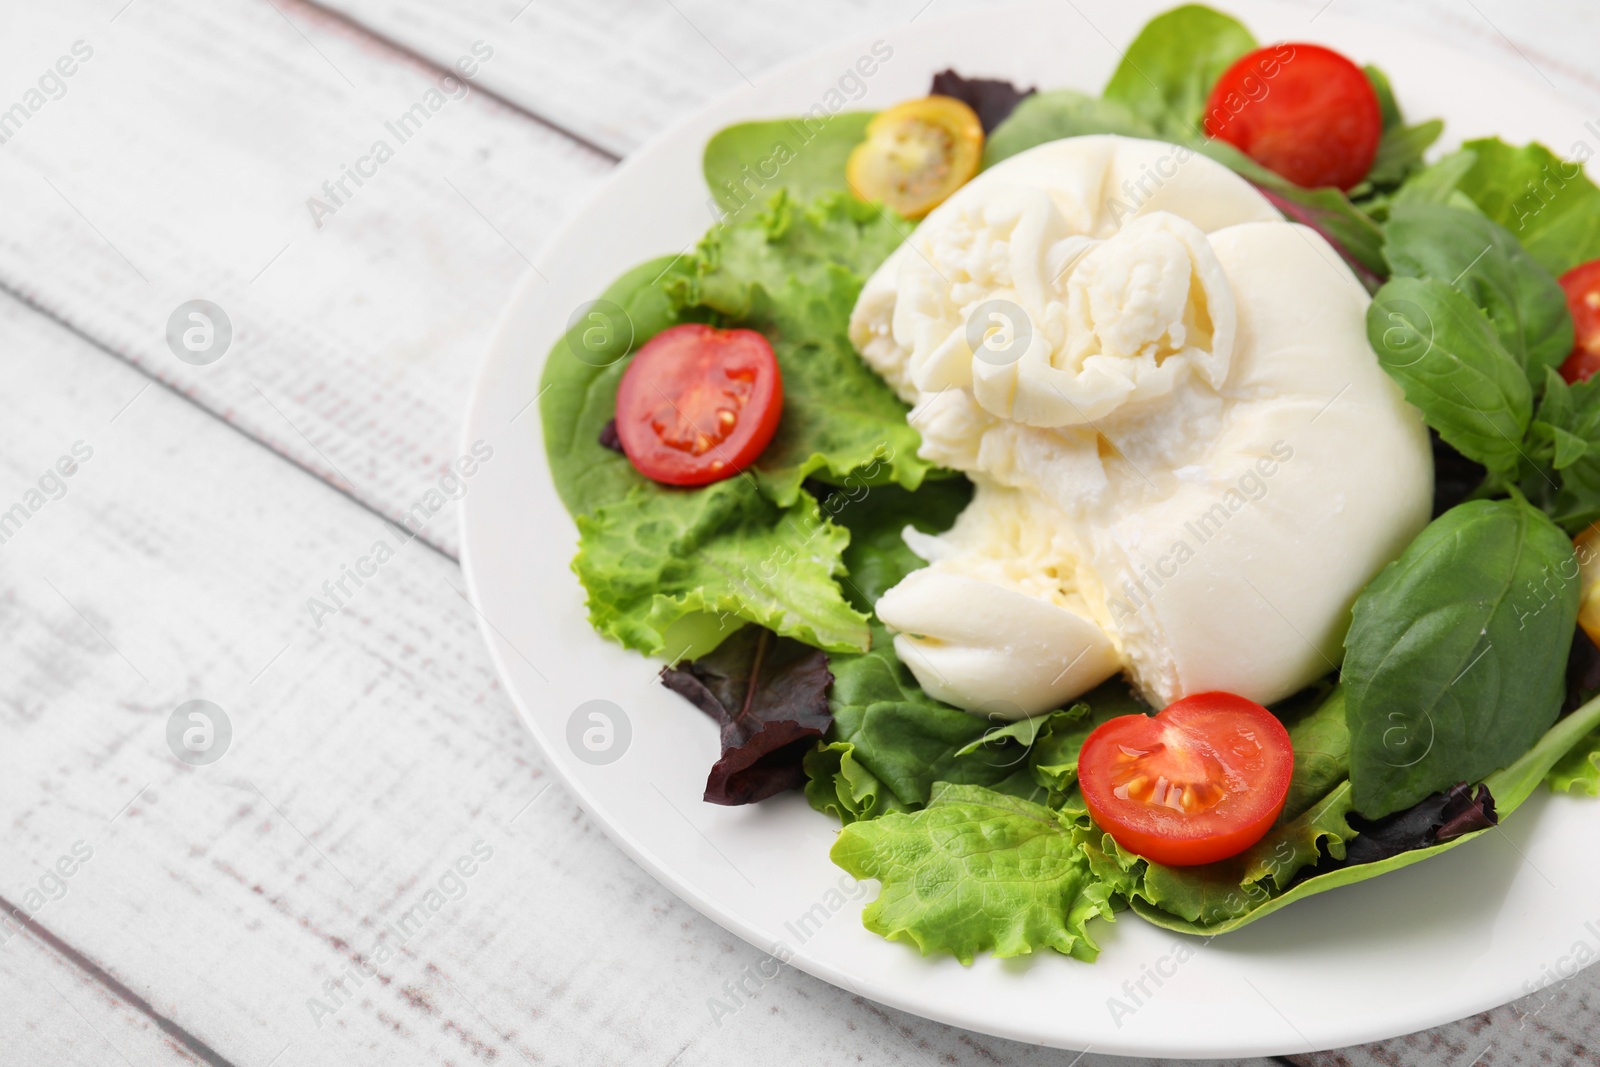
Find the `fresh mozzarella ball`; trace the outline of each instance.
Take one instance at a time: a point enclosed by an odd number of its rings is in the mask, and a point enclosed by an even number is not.
[[[852,317],[851,336],[866,360],[911,404],[924,458],[968,472],[978,490],[953,530],[936,538],[907,531],[908,544],[931,563],[885,594],[876,607],[904,660],[930,694],[973,711],[1004,702],[1029,715],[1057,708],[1120,669],[1155,706],[1215,688],[1269,704],[1308,684],[1337,664],[1354,596],[1428,521],[1432,490],[1431,452],[1423,423],[1379,365],[1365,338],[1366,292],[1320,234],[1284,220],[1265,198],[1225,168],[1182,147],[1116,137],[1085,137],[1046,144],[991,168],[934,211],[867,283]]]

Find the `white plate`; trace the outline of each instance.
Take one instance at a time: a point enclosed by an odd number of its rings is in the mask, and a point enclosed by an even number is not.
[[[1581,958],[1600,954],[1598,807],[1579,798],[1536,796],[1503,829],[1426,863],[1296,904],[1239,932],[1206,943],[1165,933],[1129,915],[1099,929],[1105,951],[1093,966],[1048,953],[1010,962],[981,957],[971,968],[872,936],[859,923],[860,902],[837,893],[842,874],[826,856],[837,828],[796,794],[742,809],[706,805],[699,799],[719,738],[709,719],[655,682],[658,665],[597,637],[586,623],[581,590],[569,568],[577,533],[554,491],[542,448],[536,398],[543,361],[573,312],[636,262],[688,248],[712,223],[698,161],[709,135],[732,121],[798,114],[815,105],[869,47],[870,40],[802,60],[709,107],[628,159],[550,244],[537,264],[547,282],[530,276],[510,305],[474,391],[464,440],[495,448],[463,503],[463,565],[501,676],[548,758],[610,837],[672,890],[727,929],[824,980],[917,1015],[1020,1041],[1130,1055],[1237,1056],[1303,1052],[1381,1039],[1454,1020],[1522,996]],[[894,52],[850,107],[875,108],[925,93],[931,73],[948,67],[1032,85],[1099,90],[1142,23],[1167,4],[1140,2],[1084,6],[1092,24],[1059,1],[918,22],[882,35]],[[1576,108],[1495,68],[1401,31],[1322,16],[1310,27],[1302,11],[1229,0],[1228,7],[1264,41],[1314,39],[1386,69],[1409,116],[1444,116],[1450,141],[1497,133],[1511,140],[1539,139],[1566,154],[1579,139],[1600,147]],[[611,701],[627,715],[632,740],[616,762],[593,766],[579,759],[566,737],[575,709],[590,699]]]

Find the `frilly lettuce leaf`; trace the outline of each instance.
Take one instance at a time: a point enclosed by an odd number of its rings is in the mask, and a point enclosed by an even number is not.
[[[1596,730],[1581,738],[1572,749],[1555,762],[1547,777],[1548,786],[1554,791],[1586,794],[1590,796],[1600,796],[1600,730]]]
[[[1495,137],[1465,142],[1461,151],[1472,156],[1472,163],[1462,171],[1456,187],[1476,204],[1484,214],[1510,231],[1545,269],[1557,276],[1577,265],[1600,256],[1600,189],[1586,176],[1581,162],[1564,160],[1540,143],[1512,146]]]
[[[684,649],[668,638],[674,624],[711,617],[757,623],[775,632],[830,651],[864,651],[869,645],[868,619],[845,602],[834,576],[843,572],[841,555],[850,535],[822,518],[816,500],[803,492],[789,507],[780,507],[761,494],[752,478],[735,477],[692,492],[636,488],[620,501],[579,516],[580,551],[572,565],[588,593],[590,621],[599,632],[647,655],[666,653],[674,660],[685,654],[691,639],[683,634]]]
[[[1047,807],[978,787],[940,784],[922,811],[891,814],[845,827],[831,851],[833,861],[857,878],[877,878],[881,883],[880,895],[863,910],[865,927],[889,939],[911,942],[925,955],[945,951],[967,964],[981,951],[1008,958],[1050,948],[1082,960],[1093,960],[1100,950],[1086,928],[1091,918],[1113,914],[1111,890],[1091,874],[1087,857],[1074,843],[1072,831]]]

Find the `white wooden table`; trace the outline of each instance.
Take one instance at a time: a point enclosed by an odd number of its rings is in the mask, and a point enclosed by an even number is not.
[[[0,516],[20,504],[0,551],[0,911],[0,1064],[427,1064],[1068,1063],[1068,1056],[924,1022],[786,970],[737,1015],[714,1021],[705,1002],[762,955],[682,904],[616,850],[550,776],[494,675],[461,592],[453,502],[333,616],[315,621],[305,605],[430,492],[453,455],[466,392],[498,309],[551,229],[618,161],[664,124],[797,52],[966,5],[963,1],[477,0],[4,0],[0,35]],[[1600,15],[1580,0],[1334,0],[1343,13],[1414,25],[1600,109]],[[1527,1000],[1417,1036],[1293,1061],[1302,1064],[1536,1064],[1600,1060],[1600,972],[1589,971]],[[207,367],[180,362],[165,341],[169,315],[194,297],[221,305],[235,330],[227,354]],[[167,748],[169,715],[193,698],[220,705],[233,728],[226,757],[211,766],[185,766]],[[478,72],[380,165],[362,157],[478,43]],[[363,964],[384,931],[393,955],[368,972]],[[348,166],[368,175],[331,199]],[[50,474],[77,447],[71,478]]]

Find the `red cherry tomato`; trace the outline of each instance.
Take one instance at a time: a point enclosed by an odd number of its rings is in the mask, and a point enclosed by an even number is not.
[[[762,334],[748,329],[725,330],[693,323],[667,328],[643,345],[623,374],[617,393],[616,431],[623,450],[635,468],[646,477],[671,485],[698,486],[731,477],[755,461],[774,435],[784,405],[781,376],[772,347]]]
[[[1232,144],[1260,164],[1304,188],[1332,186],[1347,190],[1362,181],[1372,166],[1382,134],[1382,116],[1377,95],[1363,71],[1343,55],[1316,45],[1296,43],[1270,46],[1249,53],[1230,66],[1213,89],[1206,106],[1204,124],[1207,135]]]
[[[1574,348],[1560,368],[1560,373],[1567,382],[1575,383],[1586,380],[1600,369],[1600,260],[1593,260],[1570,269],[1560,277],[1559,281],[1565,292],[1574,327]]]
[[[1270,710],[1234,694],[1214,692],[1185,697],[1153,716],[1127,715],[1105,722],[1090,734],[1080,751],[1079,783],[1091,817],[1124,848],[1157,862],[1174,867],[1201,864],[1232,857],[1257,842],[1273,824],[1284,806],[1293,770],[1293,751],[1287,731]]]

